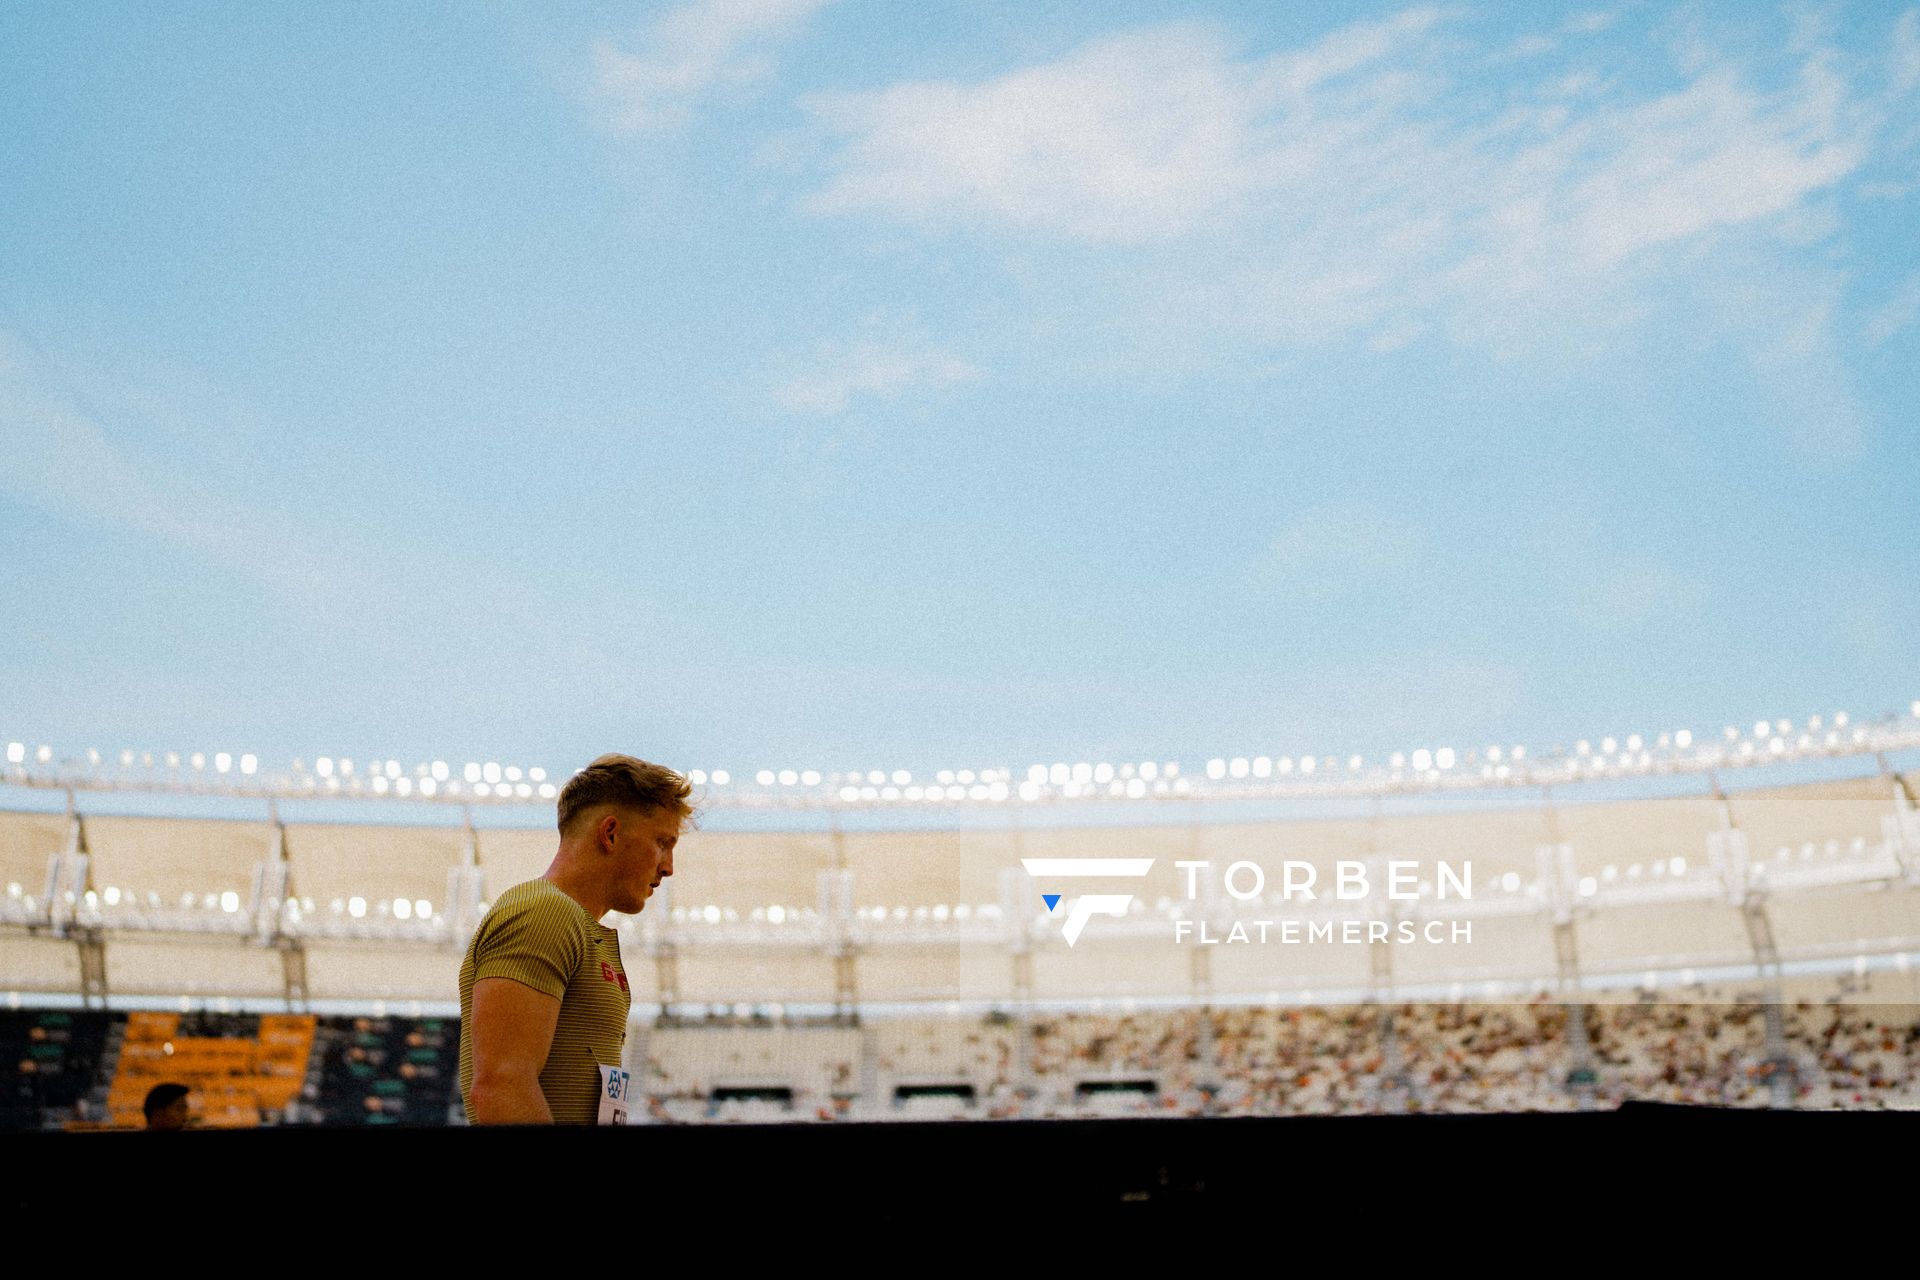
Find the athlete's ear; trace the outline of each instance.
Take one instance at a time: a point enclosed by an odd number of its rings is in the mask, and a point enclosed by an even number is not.
[[[599,833],[601,837],[601,842],[606,851],[612,853],[618,828],[618,814],[609,812],[601,821],[599,825]]]

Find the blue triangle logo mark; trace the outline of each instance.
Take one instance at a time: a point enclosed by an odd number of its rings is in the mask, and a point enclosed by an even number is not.
[[[1061,894],[1042,894],[1043,900],[1047,905],[1050,913],[1055,909],[1061,898]]]

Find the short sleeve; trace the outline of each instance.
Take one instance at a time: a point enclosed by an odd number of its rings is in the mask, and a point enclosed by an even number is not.
[[[585,956],[585,945],[578,922],[579,910],[560,894],[541,894],[516,903],[499,903],[486,919],[475,945],[473,981],[496,977],[507,977],[556,998],[563,998],[570,981]]]

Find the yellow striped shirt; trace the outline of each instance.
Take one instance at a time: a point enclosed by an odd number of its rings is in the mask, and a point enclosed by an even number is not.
[[[493,905],[470,941],[459,974],[462,1021],[459,1074],[462,1096],[470,1108],[473,1073],[471,1024],[473,984],[481,978],[506,977],[562,1000],[549,1054],[538,1080],[556,1124],[594,1124],[601,1091],[599,1065],[620,1066],[630,1004],[628,981],[621,963],[617,932],[596,922],[579,903],[545,879],[535,879],[510,888]]]

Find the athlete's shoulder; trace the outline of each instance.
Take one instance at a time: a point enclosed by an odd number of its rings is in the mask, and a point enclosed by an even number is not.
[[[500,895],[488,912],[489,919],[496,922],[516,918],[532,918],[548,924],[566,924],[578,927],[587,923],[585,909],[570,896],[547,880],[536,878],[513,886]]]

